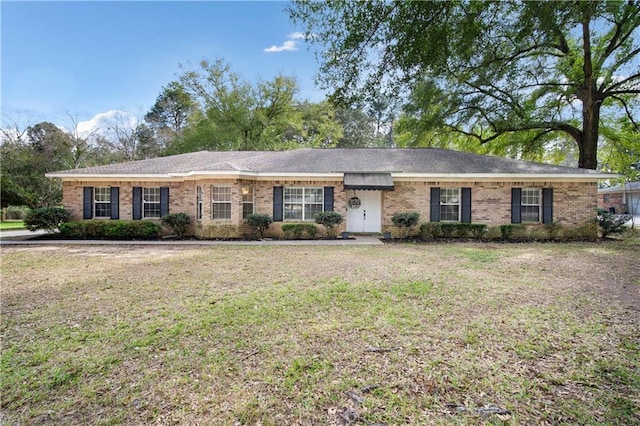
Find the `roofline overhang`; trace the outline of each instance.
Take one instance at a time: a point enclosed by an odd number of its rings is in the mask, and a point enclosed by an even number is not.
[[[226,179],[253,179],[261,181],[276,180],[342,180],[344,174],[353,172],[307,173],[281,172],[222,171],[213,171],[211,172],[196,172],[157,174],[93,174],[59,173],[53,172],[44,175],[49,178],[56,178],[64,180],[79,181],[91,180],[98,181],[130,180],[143,181],[149,181],[168,180],[177,182],[211,178]],[[409,173],[376,171],[367,173],[391,173],[394,180],[401,181],[486,181],[596,181],[604,179],[612,179],[619,176],[615,174],[607,173],[565,174],[559,173],[534,173],[530,174],[510,173]],[[355,173],[366,173],[361,171]]]

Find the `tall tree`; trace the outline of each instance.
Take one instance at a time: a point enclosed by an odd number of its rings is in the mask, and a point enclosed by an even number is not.
[[[191,96],[179,82],[173,81],[163,88],[149,112],[145,115],[144,120],[155,133],[162,146],[164,146],[180,138],[190,116],[196,107],[195,103]]]
[[[329,102],[325,101],[314,103],[307,101],[296,106],[301,114],[302,126],[298,128],[291,128],[289,134],[286,135],[286,139],[292,141],[292,147],[313,147],[322,148],[335,147],[343,135],[343,127],[337,118],[335,109]]]
[[[640,1],[561,2],[481,1],[422,2],[414,1],[318,2],[299,0],[289,9],[293,21],[306,25],[307,36],[321,46],[319,57],[321,64],[319,80],[324,88],[335,88],[334,98],[346,102],[370,92],[406,92],[415,89],[420,81],[434,86],[426,95],[423,113],[433,115],[427,122],[433,126],[442,126],[467,135],[482,143],[496,140],[503,135],[526,131],[535,139],[554,133],[565,133],[576,143],[579,152],[578,167],[596,169],[599,128],[603,115],[611,114],[629,122],[636,113],[629,106],[629,101],[640,93]]]
[[[7,202],[14,204],[26,205],[32,208],[57,205],[62,197],[62,187],[60,182],[48,179],[43,175],[48,172],[65,169],[71,156],[72,137],[51,122],[41,122],[27,128],[20,138],[4,141],[0,147],[0,154],[3,160],[0,164],[3,205]]]
[[[276,149],[283,143],[283,139],[290,127],[301,127],[301,116],[295,105],[295,96],[299,90],[297,81],[293,78],[285,76],[277,76],[273,80],[260,82],[254,85],[241,79],[237,73],[233,72],[228,64],[219,59],[213,62],[205,60],[201,61],[199,68],[190,70],[184,68],[180,80],[185,89],[200,106],[200,114],[194,114],[192,122],[178,151],[205,149],[253,150]]]
[[[337,146],[341,148],[368,147],[375,147],[384,146],[384,140],[380,140],[377,136],[376,117],[368,113],[365,108],[357,105],[351,107],[336,108],[336,118],[343,128],[343,135],[339,140]]]

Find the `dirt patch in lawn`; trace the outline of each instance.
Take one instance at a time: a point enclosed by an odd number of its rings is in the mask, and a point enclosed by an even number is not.
[[[48,424],[141,423],[170,424],[389,424],[514,423],[631,424],[640,422],[640,266],[636,250],[617,242],[556,244],[396,244],[380,246],[90,246],[86,245],[1,247],[2,408],[0,423]]]

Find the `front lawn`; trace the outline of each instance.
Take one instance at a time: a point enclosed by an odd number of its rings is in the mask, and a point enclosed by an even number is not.
[[[25,229],[24,224],[24,222],[20,221],[1,221],[0,224],[0,231],[5,230],[12,230]]]
[[[395,244],[380,246],[222,246],[203,247],[151,246],[2,246],[2,363],[2,424],[239,424],[243,425],[332,424],[638,424],[640,420],[640,270],[636,248],[622,242],[553,244]]]

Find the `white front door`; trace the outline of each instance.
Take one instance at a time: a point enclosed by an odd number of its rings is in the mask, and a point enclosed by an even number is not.
[[[381,191],[377,190],[347,190],[347,221],[346,228],[348,232],[381,232]]]

